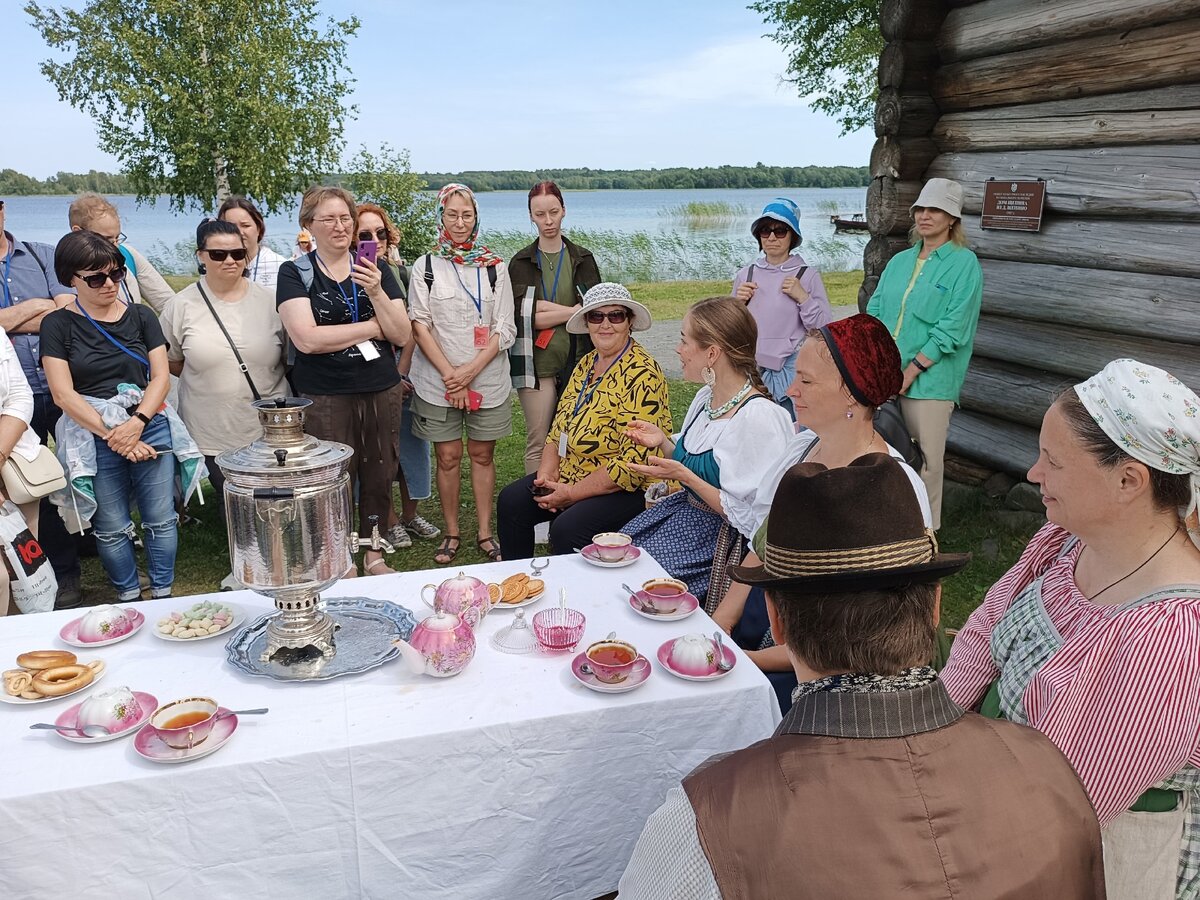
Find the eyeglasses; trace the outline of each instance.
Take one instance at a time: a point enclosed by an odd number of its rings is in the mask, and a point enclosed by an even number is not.
[[[127,236],[122,232],[115,235],[101,234],[97,232],[102,237],[117,246],[123,243],[127,240]]]
[[[449,211],[443,211],[443,220],[469,222],[474,221],[475,215],[473,212],[457,213]]]
[[[620,324],[626,321],[630,316],[629,310],[624,309],[620,309],[607,312],[599,311],[590,311],[585,314],[586,321],[591,324],[601,324],[605,319],[614,324]]]
[[[315,219],[314,222],[326,228],[331,228],[338,225],[348,228],[352,226],[354,222],[354,217],[347,215],[336,217],[324,217]]]
[[[779,223],[775,225],[765,225],[759,228],[757,235],[760,239],[768,236],[772,236],[776,238],[783,238],[789,235],[791,229],[787,226]]]
[[[388,237],[387,232],[385,228],[380,228],[373,232],[369,230],[361,230],[358,234],[358,241],[365,241],[375,239],[381,242],[386,242]]]
[[[200,248],[201,252],[206,253],[215,262],[221,262],[225,261],[227,257],[231,258],[235,261],[243,261],[247,256],[247,249],[241,248],[228,250],[222,249],[212,249]]]
[[[107,272],[103,272],[86,275],[80,273],[76,273],[76,277],[83,281],[90,289],[97,290],[102,288],[108,280],[112,281],[115,286],[126,279],[127,271],[124,266],[119,266]]]

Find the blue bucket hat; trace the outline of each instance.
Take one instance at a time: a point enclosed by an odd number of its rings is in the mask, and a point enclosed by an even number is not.
[[[789,198],[773,198],[763,209],[759,217],[755,219],[751,226],[751,234],[756,237],[759,226],[766,220],[772,220],[781,222],[793,230],[798,238],[802,238],[799,220],[800,215],[798,206]]]

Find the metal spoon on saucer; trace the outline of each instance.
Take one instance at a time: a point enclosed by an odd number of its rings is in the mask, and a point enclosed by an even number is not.
[[[719,671],[728,671],[733,668],[733,664],[726,661],[724,653],[723,638],[723,633],[718,629],[714,634],[716,645],[716,658],[715,663]]]
[[[637,595],[639,593],[626,584],[621,583],[621,587],[630,594],[630,596],[638,605],[641,611],[649,614],[653,614],[657,615],[657,610]]]
[[[81,734],[89,738],[94,738],[108,736],[112,733],[107,727],[97,724],[92,724],[75,727],[61,726],[51,723],[37,723],[29,726],[31,730],[51,730]]]

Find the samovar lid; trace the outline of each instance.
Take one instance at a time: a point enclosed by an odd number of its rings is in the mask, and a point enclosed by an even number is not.
[[[327,468],[342,470],[348,467],[353,451],[351,447],[337,442],[320,440],[304,432],[305,411],[313,402],[305,398],[285,397],[255,401],[251,404],[256,410],[263,428],[263,436],[249,445],[217,454],[216,462],[226,476],[248,475],[286,478]]]

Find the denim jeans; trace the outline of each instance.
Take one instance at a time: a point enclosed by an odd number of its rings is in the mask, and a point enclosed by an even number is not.
[[[121,602],[139,599],[140,591],[133,541],[135,533],[131,518],[131,501],[136,503],[141,516],[151,593],[155,597],[169,596],[173,582],[177,543],[177,517],[174,506],[174,456],[171,452],[160,453],[157,459],[134,463],[113,452],[101,438],[95,438],[97,470],[94,485],[98,507],[93,518],[98,554]],[[170,447],[169,431],[164,416],[158,415],[144,431],[141,440],[157,448]]]

